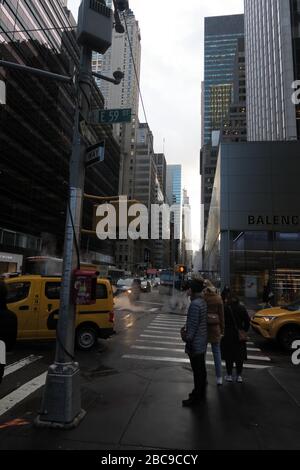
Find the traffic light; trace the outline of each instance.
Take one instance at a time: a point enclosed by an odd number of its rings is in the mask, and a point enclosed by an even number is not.
[[[185,265],[178,265],[176,271],[181,274],[185,274],[187,273],[187,269]]]

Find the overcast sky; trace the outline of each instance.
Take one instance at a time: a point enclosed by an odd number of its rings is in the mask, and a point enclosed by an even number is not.
[[[183,186],[187,189],[191,199],[192,211],[192,226],[195,249],[200,235],[200,190],[199,157],[201,138],[201,82],[203,78],[204,56],[204,17],[243,13],[243,0],[168,0],[129,0],[130,6],[140,24],[142,43],[141,88],[148,121],[154,136],[154,148],[156,152],[162,152],[165,138],[165,153],[168,164],[182,164],[183,170]],[[68,5],[76,19],[80,0],[68,0]],[[140,122],[145,121],[140,105]]]

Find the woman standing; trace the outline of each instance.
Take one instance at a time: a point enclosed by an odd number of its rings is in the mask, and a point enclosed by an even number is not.
[[[208,328],[208,341],[211,345],[214,360],[216,376],[217,385],[220,386],[223,384],[222,371],[222,362],[220,345],[221,339],[224,334],[224,308],[223,304],[222,297],[216,293],[216,290],[210,281],[205,281],[205,285],[206,287],[203,293],[203,297],[207,304]]]
[[[224,305],[225,323],[225,331],[221,343],[221,348],[222,358],[225,360],[227,373],[225,380],[229,382],[234,381],[232,376],[234,364],[236,365],[237,375],[237,382],[242,384],[243,380],[242,375],[244,362],[247,360],[247,337],[246,332],[248,332],[250,327],[250,321],[248,313],[245,307],[240,302],[236,296],[229,296]]]

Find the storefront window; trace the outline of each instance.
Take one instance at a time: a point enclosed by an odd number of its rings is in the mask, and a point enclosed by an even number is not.
[[[263,304],[263,294],[265,286],[269,283],[271,291],[274,293],[274,304],[283,305],[294,301],[300,297],[300,233],[288,233],[258,232],[231,232],[230,264],[231,282],[232,289],[242,298],[249,303],[252,303],[256,305]]]

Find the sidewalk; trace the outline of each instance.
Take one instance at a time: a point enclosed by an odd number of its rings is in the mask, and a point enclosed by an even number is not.
[[[206,403],[195,409],[182,408],[181,402],[191,390],[192,384],[191,372],[187,366],[172,365],[143,371],[140,369],[121,372],[115,371],[104,376],[82,377],[82,404],[87,414],[78,428],[66,431],[36,429],[32,424],[40,403],[40,393],[25,402],[1,419],[0,426],[16,418],[26,420],[24,425],[0,429],[0,449],[68,449],[91,450],[174,449],[178,450],[227,449],[300,449],[300,395],[299,368],[284,369],[274,368],[263,370],[245,371],[245,384],[226,384],[220,388],[215,387],[215,377],[210,374]]]

